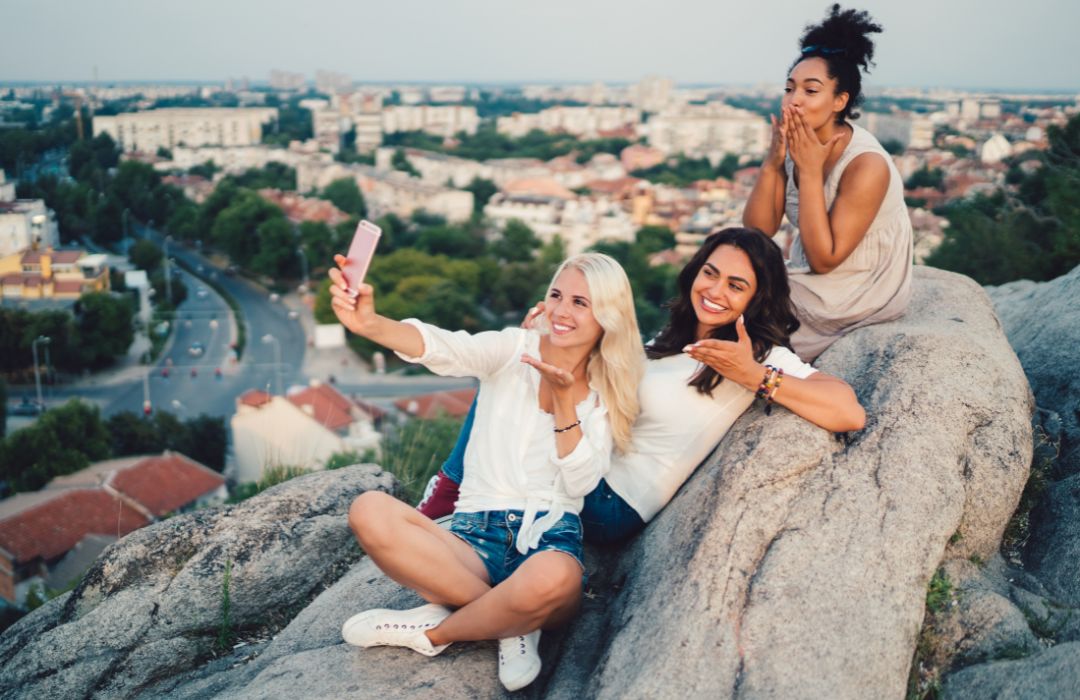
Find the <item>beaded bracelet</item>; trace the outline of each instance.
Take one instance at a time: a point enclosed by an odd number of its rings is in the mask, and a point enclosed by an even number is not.
[[[554,428],[554,433],[562,433],[570,430],[580,425],[581,422],[579,418],[573,423],[565,427],[561,428]]]
[[[757,398],[763,399],[767,399],[768,395],[773,389],[776,379],[780,372],[777,368],[770,365],[766,365],[766,371],[755,394]]]
[[[766,415],[770,415],[772,409],[774,398],[782,382],[784,374],[783,369],[777,369],[777,373],[772,387],[767,396],[764,411]]]

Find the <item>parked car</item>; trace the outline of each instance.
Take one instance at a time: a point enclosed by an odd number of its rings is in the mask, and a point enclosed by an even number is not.
[[[36,401],[31,400],[24,396],[21,401],[10,410],[10,415],[25,416],[38,416],[45,408]]]

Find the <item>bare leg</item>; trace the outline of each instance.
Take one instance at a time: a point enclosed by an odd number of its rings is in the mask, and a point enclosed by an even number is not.
[[[582,568],[577,560],[564,552],[544,551],[530,557],[505,581],[455,612],[438,626],[426,633],[433,645],[459,641],[498,639],[524,634],[545,627],[556,627],[571,619],[580,605]]]
[[[479,557],[470,546],[410,506],[382,492],[368,491],[356,498],[350,508],[349,523],[362,547],[383,572],[399,583],[416,591],[428,601],[449,607],[463,606],[491,591],[486,569]]]

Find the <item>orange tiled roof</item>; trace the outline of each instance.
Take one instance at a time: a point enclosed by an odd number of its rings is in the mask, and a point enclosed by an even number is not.
[[[311,416],[323,426],[334,431],[340,430],[354,422],[351,412],[352,402],[328,384],[320,384],[289,395],[288,400],[301,409],[306,405],[310,405],[312,409]]]
[[[241,395],[238,399],[239,403],[247,406],[258,407],[270,402],[272,397],[267,393],[256,389],[252,389]]]
[[[122,536],[150,523],[147,519],[121,500],[102,489],[93,488],[56,491],[56,496],[0,521],[0,547],[10,553],[16,562],[26,562],[38,558],[49,560],[57,558],[71,549],[88,534]]]
[[[116,472],[109,481],[109,485],[146,507],[156,518],[176,510],[220,488],[224,483],[224,478],[209,468],[182,455],[168,452],[160,456],[148,457],[129,467]]]
[[[468,412],[469,408],[477,393],[477,389],[462,389],[453,391],[437,392],[404,398],[395,402],[395,407],[418,418],[428,419],[437,417],[441,412],[454,417],[464,417]]]
[[[54,293],[77,293],[82,291],[83,282],[79,280],[56,280],[54,283]]]

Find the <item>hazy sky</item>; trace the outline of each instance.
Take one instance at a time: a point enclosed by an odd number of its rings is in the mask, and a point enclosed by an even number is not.
[[[363,0],[186,0],[165,3],[152,0],[0,0],[0,19],[5,29],[0,48],[0,80],[91,80],[96,66],[100,80],[221,80],[233,76],[265,81],[273,67],[313,76],[318,68],[341,71],[360,81],[529,82],[562,81],[633,82],[649,74],[668,76],[681,83],[779,83],[796,54],[798,36],[806,23],[823,18],[828,3],[818,0],[621,0],[543,0],[395,0],[386,3]],[[878,39],[877,66],[866,85],[1080,91],[1080,58],[1074,44],[1080,21],[1079,0],[865,0],[856,6],[868,9],[886,30]]]

